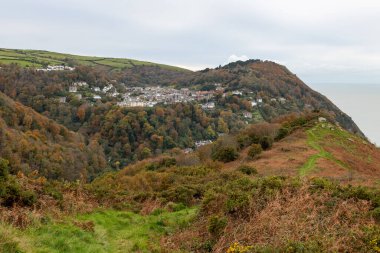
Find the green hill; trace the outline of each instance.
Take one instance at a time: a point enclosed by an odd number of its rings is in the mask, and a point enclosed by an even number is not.
[[[83,56],[52,52],[41,50],[32,50],[10,49],[2,49],[0,51],[0,63],[7,64],[15,63],[25,67],[44,67],[48,65],[54,66],[58,65],[75,66],[79,65],[90,66],[99,66],[114,69],[120,69],[131,68],[135,66],[157,66],[166,69],[182,71],[189,71],[185,69],[168,65],[130,59],[118,58]]]

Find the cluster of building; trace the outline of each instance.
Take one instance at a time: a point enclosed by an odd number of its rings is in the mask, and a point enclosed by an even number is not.
[[[201,141],[196,141],[195,143],[195,147],[198,148],[202,146],[207,145],[212,143],[212,140],[199,140]]]
[[[244,91],[237,90],[225,92],[223,87],[219,84],[215,84],[216,89],[207,91],[193,90],[186,88],[176,89],[169,87],[152,86],[142,87],[126,87],[124,84],[123,93],[119,93],[116,88],[112,83],[109,83],[102,88],[98,87],[89,87],[88,82],[79,81],[71,84],[68,91],[74,95],[78,99],[82,99],[82,91],[91,91],[92,99],[99,100],[105,96],[118,98],[117,105],[123,107],[154,107],[157,103],[166,104],[183,103],[195,101],[199,102],[203,110],[213,110],[216,106],[214,99],[215,95],[219,94],[224,97],[228,95],[235,95],[242,96]],[[260,107],[263,103],[263,99],[259,97],[253,99],[250,95],[251,99],[251,107]],[[285,103],[286,99],[282,97],[278,98],[269,98],[268,101],[277,101],[280,103]],[[245,111],[243,113],[243,117],[247,119],[252,119],[253,117],[252,113]],[[66,97],[60,97],[59,102],[66,103]],[[114,80],[110,82],[117,82]]]
[[[207,101],[213,98],[216,92],[217,91],[197,91],[189,90],[188,88],[176,89],[168,87],[152,86],[147,87],[135,87],[127,88],[127,92],[123,94],[123,101],[117,103],[119,106],[128,107],[152,107],[158,103],[169,104],[185,102],[198,101]],[[205,104],[206,107],[213,108],[215,107],[215,103],[211,102]]]
[[[61,65],[53,66],[48,65],[47,68],[40,68],[36,70],[39,71],[45,71],[43,72],[52,71],[63,71],[65,70],[72,71],[76,68],[72,67],[66,66]]]

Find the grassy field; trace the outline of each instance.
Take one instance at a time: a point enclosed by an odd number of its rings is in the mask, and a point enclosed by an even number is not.
[[[299,169],[300,176],[305,176],[311,172],[316,169],[316,163],[320,158],[324,158],[333,162],[339,166],[345,169],[349,169],[349,167],[341,161],[333,156],[333,155],[325,150],[320,144],[321,141],[325,142],[328,141],[333,141],[334,144],[339,143],[339,140],[348,138],[352,135],[347,134],[346,132],[336,128],[335,126],[333,131],[327,124],[320,124],[307,131],[307,141],[309,146],[314,149],[320,152],[308,158],[307,162]],[[326,137],[329,136],[329,138]]]
[[[43,67],[49,65],[74,65],[99,66],[103,66],[108,67],[112,69],[117,69],[130,68],[134,66],[139,66],[143,65],[148,66],[158,66],[165,69],[181,71],[188,71],[178,67],[155,63],[135,60],[130,59],[98,57],[82,56],[67,54],[36,50],[29,50],[7,49],[0,49],[0,63],[5,64],[9,64],[13,63],[18,64],[24,67]]]
[[[100,211],[72,218],[67,218],[61,221],[48,221],[43,224],[36,226],[32,226],[25,230],[21,230],[8,226],[0,225],[0,252],[57,253],[68,252],[72,253],[121,252],[151,252],[159,249],[159,240],[161,236],[167,235],[178,229],[187,227],[190,223],[197,213],[197,208],[186,208],[178,211],[170,212],[159,210],[155,210],[152,214],[145,216],[131,212],[119,211],[112,210]]]

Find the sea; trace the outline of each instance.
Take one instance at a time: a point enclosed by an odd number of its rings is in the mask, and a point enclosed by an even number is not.
[[[320,93],[326,96],[344,112],[350,116],[364,133],[370,141],[380,147],[380,84],[363,84],[357,83],[353,84],[345,83],[309,83],[309,86]]]

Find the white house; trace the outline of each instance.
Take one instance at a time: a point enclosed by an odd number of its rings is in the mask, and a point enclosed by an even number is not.
[[[215,107],[215,103],[213,102],[209,102],[205,104],[203,104],[201,105],[202,109],[214,109]]]
[[[236,90],[231,92],[233,93],[231,94],[236,95],[242,95],[242,91]]]
[[[252,113],[251,113],[247,111],[243,112],[243,114],[244,118],[248,118],[251,119],[252,117]]]
[[[102,98],[98,95],[94,95],[93,98],[96,100],[100,100]]]
[[[93,87],[93,90],[96,92],[100,92],[101,91],[99,87]]]
[[[70,86],[69,88],[69,92],[73,93],[77,92],[77,86]]]
[[[105,93],[112,89],[113,87],[113,85],[111,84],[109,84],[103,88],[103,92]]]
[[[88,84],[86,82],[82,81],[80,82],[75,82],[74,81],[73,86],[82,87],[88,87]]]
[[[257,102],[255,101],[251,101],[251,106],[253,107],[257,106]]]

